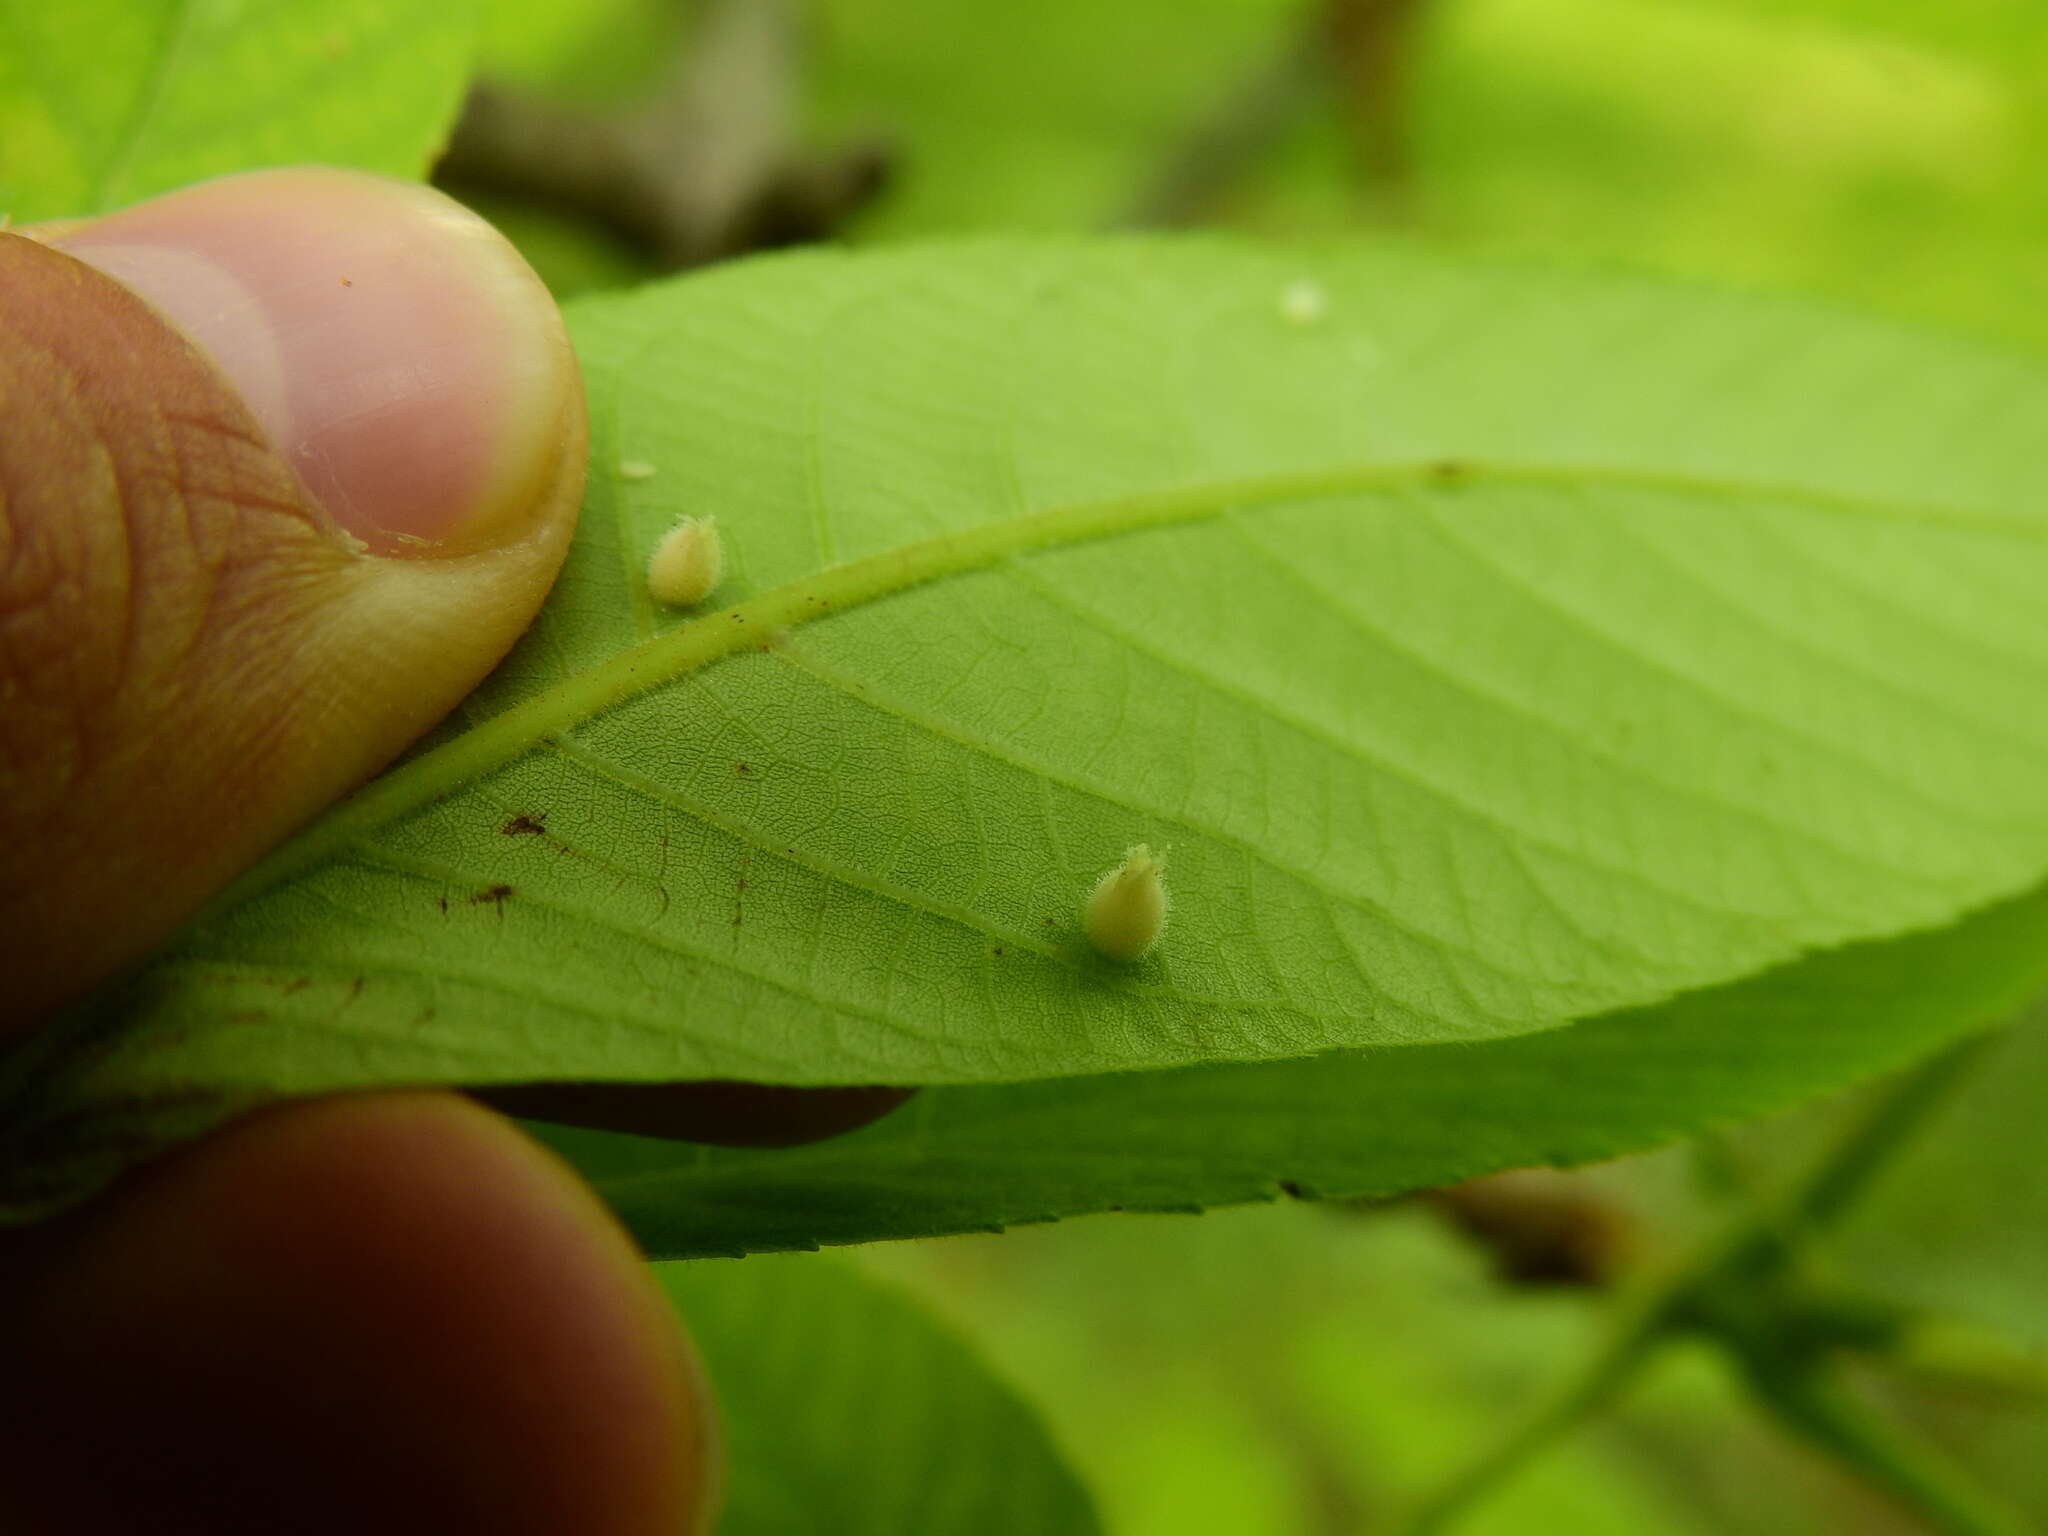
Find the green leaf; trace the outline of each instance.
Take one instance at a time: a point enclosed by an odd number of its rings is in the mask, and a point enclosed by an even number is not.
[[[262,165],[316,162],[410,176],[422,174],[452,122],[466,82],[478,24],[474,0],[418,5],[402,0],[233,0],[0,0],[0,208],[19,221],[85,215],[124,205],[196,180]]]
[[[2048,985],[2048,891],[2041,891],[1936,934],[1833,952],[1749,981],[1563,1030],[1503,1041],[1337,1054],[1301,1061],[988,1087],[928,1089],[888,1119],[838,1141],[774,1151],[716,1149],[600,1132],[529,1126],[583,1171],[651,1254],[679,1257],[862,1242],[988,1229],[1114,1209],[1183,1210],[1272,1198],[1281,1190],[1324,1198],[1382,1197],[1515,1166],[1587,1163],[1695,1134],[1722,1122],[1779,1111],[1866,1073],[1896,1068],[1957,1033],[2003,1021]],[[2032,1199],[2014,1171],[1965,1200],[1979,1215],[1987,1201]],[[2038,1253],[2029,1253],[1997,1295],[2008,1301],[2039,1268]],[[2004,1228],[1983,1222],[1977,1239],[1996,1245]],[[1927,1183],[1930,1210],[1948,1185]]]
[[[808,1536],[821,1531],[880,1536],[1094,1536],[1100,1529],[1086,1492],[1061,1460],[1040,1422],[1013,1390],[909,1298],[863,1277],[841,1260],[782,1257],[726,1263],[657,1266],[656,1273],[698,1345],[722,1409],[730,1474],[720,1536]]]
[[[1826,946],[1934,927],[2035,882],[2047,863],[2043,485],[2048,379],[2037,365],[1796,306],[1368,248],[1286,257],[1223,242],[1015,244],[762,261],[573,310],[594,401],[596,470],[572,563],[528,640],[435,743],[280,852],[103,1008],[23,1090],[38,1177],[263,1097],[388,1083],[732,1077],[788,1082],[986,1082],[1512,1036],[1725,983]],[[1136,841],[1169,848],[1175,911],[1165,943],[1134,968],[1093,960],[1073,920],[1088,884]],[[683,512],[719,515],[732,571],[716,614],[655,611],[640,576],[650,547]]]

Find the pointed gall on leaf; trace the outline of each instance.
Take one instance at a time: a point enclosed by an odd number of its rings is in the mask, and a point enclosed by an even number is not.
[[[700,602],[716,588],[723,577],[723,546],[712,517],[685,517],[666,535],[651,557],[648,569],[649,593],[658,601],[671,606],[689,606]]]
[[[1163,878],[1164,859],[1142,844],[1129,849],[1122,864],[1100,878],[1085,904],[1083,919],[1085,933],[1096,950],[1109,959],[1126,963],[1140,959],[1153,947],[1165,929],[1170,904]]]

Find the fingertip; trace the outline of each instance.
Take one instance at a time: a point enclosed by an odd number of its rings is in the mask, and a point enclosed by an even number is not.
[[[573,352],[553,299],[519,253],[485,221],[430,187],[357,172],[306,167],[244,173],[206,182],[45,235],[48,243],[116,278],[167,316],[228,375],[272,440],[339,526],[379,554],[464,553],[517,539],[541,517],[573,514],[582,468],[582,395]],[[550,493],[573,472],[571,495]]]
[[[446,714],[507,654],[542,606],[572,541],[588,443],[582,387],[558,311],[516,252],[484,224],[431,190],[353,173],[301,169],[225,178],[31,240],[0,234],[0,397],[17,403],[0,442],[0,683],[16,748],[0,799],[0,1028],[37,1019],[147,952],[259,854],[377,771]]]
[[[3,1295],[14,1366],[0,1394],[0,1483],[14,1509],[39,1512],[51,1531],[552,1532],[645,1536],[703,1529],[716,1496],[716,1417],[688,1344],[651,1274],[622,1231],[569,1169],[501,1119],[450,1094],[358,1095],[264,1111],[160,1165],[7,1261]]]

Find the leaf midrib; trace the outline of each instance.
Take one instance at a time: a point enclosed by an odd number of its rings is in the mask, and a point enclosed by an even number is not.
[[[1432,458],[1206,482],[1059,507],[976,525],[804,575],[723,610],[650,637],[545,690],[367,785],[244,875],[208,906],[200,921],[213,919],[311,867],[327,862],[366,835],[504,767],[562,731],[783,631],[901,593],[918,585],[982,569],[1008,557],[1223,516],[1234,509],[1429,486],[1445,490],[1472,484],[1628,488],[1707,499],[1784,500],[1835,515],[1935,526],[2037,542],[2048,539],[2048,523],[1913,501],[1879,499],[1803,485],[1624,467]]]

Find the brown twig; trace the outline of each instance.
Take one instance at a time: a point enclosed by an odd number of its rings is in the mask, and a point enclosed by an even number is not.
[[[1338,95],[1361,184],[1370,194],[1396,203],[1407,195],[1413,172],[1407,125],[1415,45],[1426,0],[1328,0],[1320,19],[1330,58],[1336,69]]]
[[[1415,40],[1426,0],[1316,0],[1292,27],[1274,52],[1181,135],[1119,222],[1140,227],[1177,227],[1214,217],[1218,205],[1320,102],[1334,95],[1342,111],[1362,191],[1371,200],[1396,203],[1404,194],[1411,172],[1406,127]]]
[[[821,155],[805,153],[797,143],[798,87],[803,64],[802,27],[792,0],[717,0],[653,96],[638,105],[608,112],[571,107],[484,80],[473,88],[434,178],[448,190],[496,193],[562,210],[623,235],[663,267],[690,266],[745,250],[819,238],[872,198],[885,182],[892,158],[885,145],[865,143]]]

